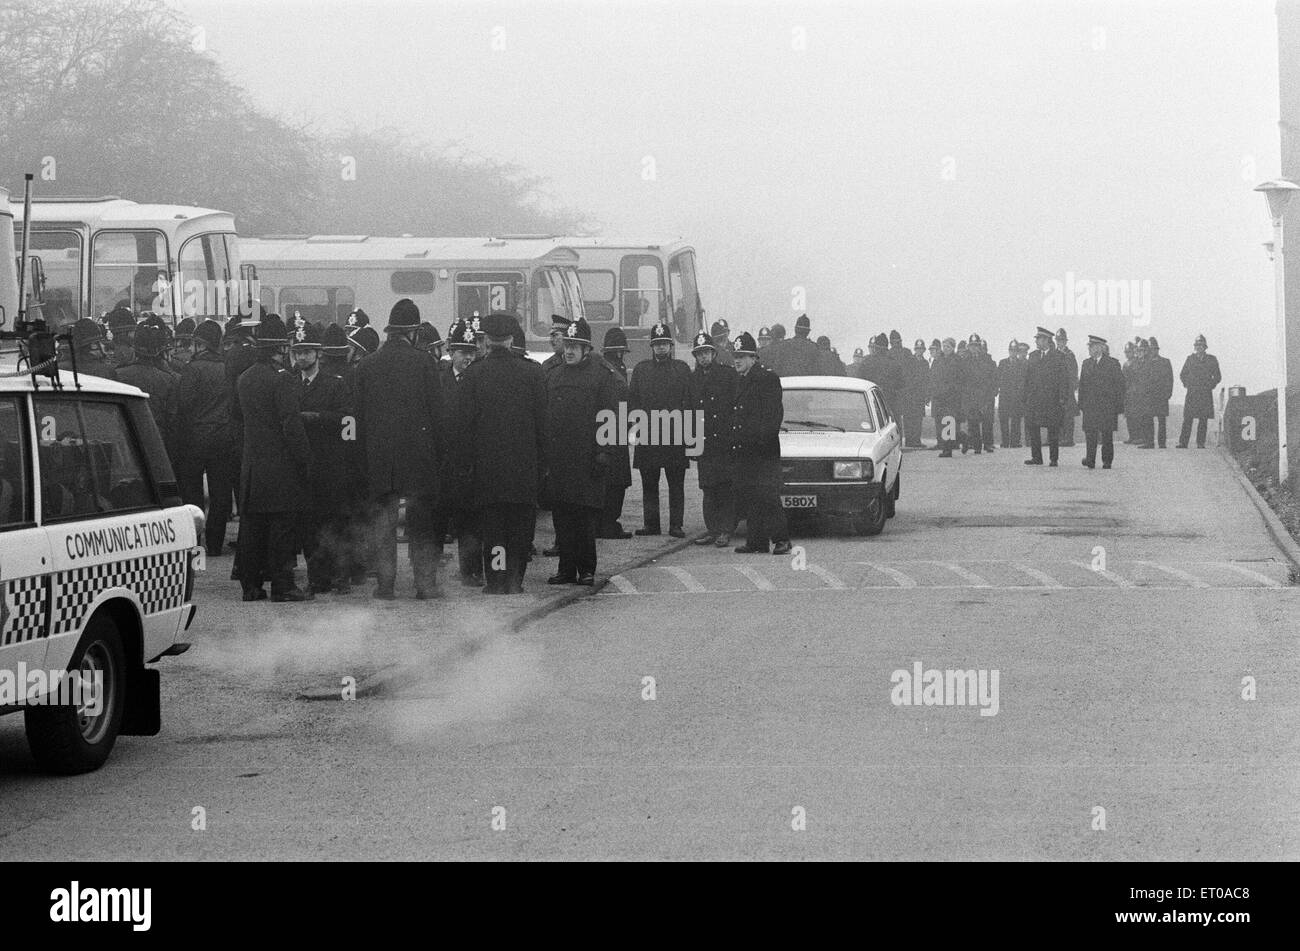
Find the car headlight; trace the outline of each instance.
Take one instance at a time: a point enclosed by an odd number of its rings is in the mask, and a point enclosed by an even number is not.
[[[833,464],[833,475],[835,479],[863,479],[863,463],[860,461],[835,461]]]

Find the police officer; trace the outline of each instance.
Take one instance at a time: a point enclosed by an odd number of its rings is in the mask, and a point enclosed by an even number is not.
[[[1020,353],[1018,341],[1013,339],[1008,346],[1008,356],[999,362],[997,368],[997,385],[998,391],[997,410],[1000,433],[1001,448],[1021,448],[1024,411],[1023,407],[1026,364]]]
[[[772,356],[771,368],[779,377],[794,376],[816,375],[818,371],[817,346],[809,339],[810,329],[810,321],[806,314],[802,314],[796,319],[793,339],[774,343],[770,349]],[[775,337],[775,326],[772,331]]]
[[[549,337],[552,353],[542,364],[543,371],[548,373],[564,364],[564,342],[571,322],[561,315],[552,314]]]
[[[683,427],[692,408],[690,368],[684,362],[673,357],[673,339],[670,328],[662,323],[655,323],[650,334],[652,357],[638,363],[631,375],[628,394],[628,412],[639,410],[647,414],[649,434],[652,438],[659,428],[652,422],[659,413],[668,413],[664,418],[681,420]],[[635,535],[655,536],[661,534],[661,517],[659,487],[661,471],[667,480],[669,501],[669,536],[684,538],[684,479],[688,464],[684,441],[680,439],[669,445],[653,445],[648,437],[635,447],[632,464],[640,471],[643,496],[643,527],[636,530]]]
[[[355,397],[362,453],[366,462],[368,488],[375,512],[376,599],[390,600],[395,597],[397,529],[399,501],[406,498],[406,529],[414,575],[415,597],[420,600],[442,597],[437,578],[438,558],[435,518],[439,499],[441,462],[445,451],[442,408],[442,390],[435,361],[414,348],[412,340],[421,320],[418,307],[407,297],[394,303],[385,332],[387,339],[377,351],[362,360],[357,369]],[[351,338],[355,343],[359,335],[374,328],[364,327],[354,330]]]
[[[772,336],[769,328],[765,326],[760,328],[757,343],[759,350],[760,358],[766,361],[767,359],[766,351],[772,342]]]
[[[354,350],[343,327],[331,321],[323,329],[320,363],[322,373],[339,377],[344,384],[346,405],[353,411],[345,423],[351,422],[352,429],[345,432],[342,441],[344,516],[343,540],[337,557],[341,564],[338,568],[351,586],[364,583],[367,571],[366,566],[373,562],[371,516],[366,485],[365,461],[361,453],[356,430],[355,401],[355,378],[357,363],[351,359]],[[344,589],[342,581],[335,583],[335,590],[342,594]]]
[[[102,326],[96,321],[89,318],[80,318],[73,325],[71,330],[72,342],[71,351],[60,350],[58,361],[60,369],[71,371],[73,367],[73,358],[75,354],[77,373],[116,380],[118,376],[116,369],[106,355],[104,347],[106,338]]]
[[[346,333],[351,337],[352,332],[361,328],[370,327],[370,319],[364,310],[358,308],[350,312],[345,322],[344,328]]]
[[[961,390],[958,361],[955,351],[955,340],[951,337],[943,339],[938,353],[934,356],[930,369],[931,412],[934,422],[941,458],[951,458],[953,449],[961,439]]]
[[[714,349],[714,362],[722,366],[735,366],[729,338],[731,333],[726,319],[720,319],[713,322],[709,336]]]
[[[738,377],[734,401],[730,442],[733,459],[733,478],[738,509],[744,512],[747,520],[748,538],[745,544],[734,548],[737,553],[767,553],[769,542],[774,542],[773,555],[788,554],[792,549],[788,535],[787,522],[780,498],[782,479],[779,435],[784,415],[781,383],[776,374],[757,363],[757,344],[749,334],[741,333],[734,348]]]
[[[1088,468],[1095,468],[1097,447],[1100,442],[1102,469],[1112,468],[1114,453],[1113,435],[1118,425],[1118,417],[1124,407],[1125,381],[1119,362],[1106,354],[1106,339],[1090,334],[1088,341],[1090,355],[1080,369],[1078,399],[1086,442],[1086,454],[1081,463]]]
[[[415,335],[414,344],[416,349],[430,354],[435,361],[441,361],[444,343],[437,328],[427,321],[422,321]]]
[[[923,338],[914,341],[912,359],[909,364],[912,375],[910,381],[905,381],[905,399],[909,401],[905,409],[905,445],[914,448],[927,449],[932,448],[925,445],[922,438],[923,423],[930,390],[930,362],[927,356],[927,349]]]
[[[352,435],[352,426],[345,427],[345,420],[351,416],[348,388],[340,376],[327,372],[322,365],[323,332],[320,327],[299,317],[290,331],[290,352],[300,393],[300,412],[311,451],[312,463],[309,485],[311,507],[302,515],[300,543],[306,561],[309,587],[314,595],[334,590],[344,595],[349,592],[347,549],[347,467],[344,452],[345,437]]]
[[[1079,366],[1077,357],[1067,346],[1068,337],[1065,328],[1059,328],[1055,338],[1057,351],[1064,359],[1069,380],[1070,398],[1061,426],[1060,437],[1061,446],[1071,447],[1075,445],[1074,435],[1075,417],[1079,412],[1077,393]]]
[[[870,339],[868,347],[868,354],[856,369],[856,376],[874,383],[879,387],[891,413],[897,415],[900,404],[902,385],[902,378],[896,364],[888,355],[888,338],[882,333]]]
[[[1141,421],[1137,414],[1137,351],[1136,342],[1126,342],[1124,349],[1125,359],[1121,367],[1126,381],[1125,404],[1125,420],[1127,432],[1126,445],[1136,444],[1141,433]]]
[[[297,520],[310,502],[306,488],[310,479],[311,453],[300,413],[299,392],[292,375],[279,366],[288,343],[286,328],[277,315],[268,315],[255,330],[256,362],[239,376],[233,410],[235,419],[241,422],[244,443],[240,484],[240,526],[236,567],[245,602],[265,599],[264,582],[270,581],[272,601],[295,602],[313,599],[312,593],[297,589],[293,577]]]
[[[563,342],[564,362],[548,374],[546,463],[548,468],[545,493],[552,508],[560,567],[547,583],[593,585],[597,561],[595,531],[605,499],[605,485],[611,465],[609,447],[599,444],[599,416],[604,410],[617,416],[612,369],[593,358],[591,331],[584,317],[568,325]]]
[[[1026,423],[1031,458],[1025,461],[1025,465],[1042,465],[1042,428],[1047,428],[1049,451],[1049,466],[1058,466],[1059,450],[1059,431],[1071,404],[1071,391],[1068,364],[1065,357],[1052,347],[1052,333],[1041,326],[1037,328],[1035,339],[1037,350],[1030,355],[1026,369],[1025,400]]]
[[[482,588],[484,584],[484,551],[475,514],[474,477],[466,456],[449,451],[444,462],[444,488],[440,495],[435,534],[439,540],[446,535],[453,535],[457,541],[459,575],[462,586]],[[469,367],[477,361],[479,352],[470,321],[462,319],[454,322],[448,331],[447,344],[451,359],[439,372],[442,389],[442,414],[449,445],[458,439],[455,427],[459,425],[461,392]]]
[[[632,533],[624,530],[621,519],[627,489],[632,484],[630,452],[626,442],[627,432],[619,433],[619,444],[606,447],[612,459],[606,487],[605,502],[597,532],[597,538],[616,539],[632,538]],[[628,371],[624,363],[624,356],[628,349],[625,332],[621,328],[613,327],[606,331],[602,344],[602,354],[605,360],[614,370],[615,403],[624,403],[628,401]]]
[[[720,549],[728,546],[737,524],[731,451],[732,421],[738,377],[734,367],[721,364],[716,360],[714,343],[702,332],[696,336],[692,352],[696,364],[691,376],[693,409],[703,417],[703,451],[696,458],[697,474],[703,497],[703,516],[707,533],[694,541],[698,545],[713,544]]]
[[[818,337],[815,345],[817,349],[816,358],[816,375],[839,376],[847,375],[844,366],[832,350],[830,337],[823,335]]]
[[[1188,448],[1188,441],[1191,434],[1193,419],[1197,422],[1197,448],[1205,448],[1208,419],[1214,418],[1214,390],[1220,383],[1222,378],[1217,358],[1208,353],[1206,337],[1199,335],[1194,340],[1194,351],[1186,360],[1180,372],[1180,380],[1186,389],[1182,425],[1178,448]]]
[[[1153,418],[1144,422],[1146,440],[1138,448],[1167,448],[1167,418],[1169,411],[1169,403],[1173,390],[1173,376],[1171,362],[1160,355],[1158,340],[1152,336],[1148,341],[1146,392],[1146,405],[1142,408]]]
[[[176,434],[176,383],[178,378],[165,364],[166,336],[160,328],[152,324],[143,324],[134,333],[133,362],[118,367],[118,380],[143,390],[150,397],[148,404],[165,446],[173,459],[177,458],[174,439]]]
[[[521,593],[536,514],[536,502],[545,461],[547,413],[546,377],[539,364],[515,357],[510,351],[515,332],[521,328],[513,314],[492,312],[480,321],[489,348],[486,357],[470,365],[463,374],[458,405],[458,434],[453,454],[464,460],[457,467],[469,470],[474,491],[473,500],[481,533],[486,582],[483,593],[501,595]]]
[[[205,545],[208,558],[223,554],[234,488],[238,475],[231,417],[234,395],[225,377],[225,365],[220,353],[222,338],[221,324],[206,318],[193,332],[195,354],[181,372],[176,385],[177,473],[182,500],[205,509],[204,482],[206,476],[208,490],[205,527]]]
[[[185,317],[176,324],[168,359],[168,368],[178,376],[194,356],[194,332],[197,325],[193,318]]]
[[[121,367],[135,361],[133,345],[137,319],[131,310],[124,304],[119,304],[104,317],[108,330],[108,337],[112,347],[113,360],[116,366]]]
[[[992,409],[997,390],[997,367],[985,350],[979,334],[971,334],[966,352],[959,364],[959,379],[962,392],[962,413],[967,422],[966,437],[975,454],[994,451]]]

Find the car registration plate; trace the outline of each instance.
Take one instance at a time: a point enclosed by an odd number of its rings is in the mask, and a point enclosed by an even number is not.
[[[787,509],[817,509],[817,495],[781,495],[782,506]]]

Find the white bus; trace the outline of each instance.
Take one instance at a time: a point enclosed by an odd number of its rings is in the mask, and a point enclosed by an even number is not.
[[[454,320],[497,311],[516,313],[533,350],[546,350],[552,313],[574,319],[585,314],[578,276],[578,255],[571,249],[549,242],[503,238],[384,237],[363,235],[295,235],[241,240],[242,259],[256,267],[263,307],[288,319],[297,313],[309,320],[345,324],[353,309],[365,310],[378,331],[383,329],[392,306],[398,299],[409,298],[419,306],[422,317],[444,334]]]
[[[699,293],[694,247],[680,239],[649,241],[612,236],[517,235],[513,240],[530,240],[544,245],[569,248],[576,252],[586,318],[592,326],[594,342],[599,347],[607,330],[617,326],[624,330],[629,344],[628,366],[650,356],[648,338],[652,326],[662,320],[670,325],[682,356],[700,329],[708,330]]]
[[[82,317],[100,317],[122,302],[135,312],[153,311],[173,322],[183,316],[223,320],[251,306],[256,275],[251,269],[242,268],[234,219],[228,212],[182,205],[142,204],[112,196],[91,199],[43,198],[33,199],[29,254],[40,257],[44,275],[44,319],[54,332]],[[22,202],[5,201],[16,234],[21,232],[23,216]]]

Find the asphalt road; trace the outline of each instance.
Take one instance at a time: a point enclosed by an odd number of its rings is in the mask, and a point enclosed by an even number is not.
[[[873,540],[824,532],[798,533],[795,559],[690,547],[647,566],[620,571],[605,589],[511,635],[507,620],[531,601],[460,595],[436,608],[410,601],[376,605],[360,594],[311,605],[242,605],[220,559],[204,582],[203,628],[191,653],[164,663],[164,734],[124,740],[98,774],[59,780],[34,773],[17,717],[0,720],[0,859],[462,858],[1279,859],[1300,855],[1300,669],[1293,621],[1300,597],[1258,514],[1215,451],[1121,449],[1114,471],[1083,470],[1079,450],[1064,450],[1061,469],[1023,467],[1021,450],[941,461],[934,452],[908,452],[898,516]],[[985,671],[983,697],[918,691],[918,705],[896,704],[917,663],[924,670]],[[379,695],[324,703],[298,699],[304,687],[336,684],[396,664],[401,676]],[[699,522],[694,494],[687,525]]]

